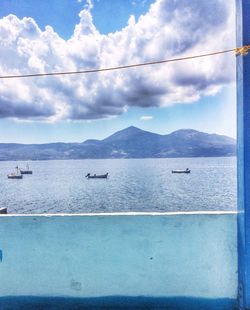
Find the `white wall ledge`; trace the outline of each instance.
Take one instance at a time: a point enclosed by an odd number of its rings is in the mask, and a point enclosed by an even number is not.
[[[125,212],[103,213],[77,213],[71,214],[67,213],[43,214],[11,214],[0,214],[0,217],[53,217],[63,217],[61,216],[76,217],[81,216],[85,217],[106,216],[168,216],[189,215],[229,215],[238,214],[238,211],[189,211],[185,212],[181,211],[183,212]]]

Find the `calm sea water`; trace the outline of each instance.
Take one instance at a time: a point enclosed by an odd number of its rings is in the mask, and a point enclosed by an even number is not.
[[[100,160],[34,161],[29,163],[34,175],[24,175],[23,180],[13,180],[7,179],[7,174],[11,172],[17,164],[21,167],[25,167],[27,162],[0,162],[0,186],[1,190],[0,201],[0,207],[8,207],[8,213],[83,213],[106,212],[153,211],[159,212],[170,211],[229,210],[236,210],[236,158],[193,158],[171,159],[116,159]],[[88,172],[99,174],[109,172],[110,177],[106,180],[89,180],[84,177]],[[184,169],[188,167],[191,169],[191,174],[172,174],[171,169]]]

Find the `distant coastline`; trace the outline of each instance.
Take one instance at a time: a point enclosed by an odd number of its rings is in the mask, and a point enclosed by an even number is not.
[[[180,158],[203,157],[225,157],[236,156],[236,140],[226,136],[201,132],[191,129],[181,129],[173,132],[167,135],[162,135],[142,130],[132,126],[115,133],[108,137],[102,140],[87,140],[81,143],[67,143],[29,144],[7,143],[0,143],[0,161],[15,161],[44,160],[90,159],[107,159],[146,158]]]

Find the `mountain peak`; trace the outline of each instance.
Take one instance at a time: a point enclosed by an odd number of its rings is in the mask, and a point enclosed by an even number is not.
[[[122,139],[128,139],[134,136],[135,135],[140,134],[145,132],[145,131],[138,128],[134,126],[130,126],[126,128],[119,131],[118,131],[112,135],[103,140],[104,141],[114,141]]]
[[[132,132],[142,132],[143,130],[138,128],[134,126],[130,126],[120,131],[126,131],[129,132],[127,131]]]

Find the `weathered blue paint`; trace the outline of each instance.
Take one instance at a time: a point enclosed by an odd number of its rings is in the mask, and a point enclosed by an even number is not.
[[[236,310],[238,309],[236,300],[230,299],[213,299],[176,297],[178,298],[165,298],[135,297],[123,297],[119,296],[95,298],[70,298],[36,297],[27,296],[23,297],[10,297],[0,298],[0,310],[32,310],[36,309],[53,310],[96,310],[147,310],[222,310]]]
[[[1,249],[0,251],[0,262],[2,262],[3,258],[3,253]]]
[[[176,297],[176,302],[180,298],[179,303],[185,297],[199,299],[207,298],[215,302],[223,299],[236,300],[237,296],[237,214],[230,213],[218,214],[194,214],[122,215],[49,216],[0,216],[0,243],[4,253],[4,259],[0,266],[0,280],[5,285],[0,285],[0,296],[23,296],[27,295],[49,297],[79,297],[84,298],[114,296],[126,296],[135,297],[142,296],[159,298]]]
[[[238,140],[238,212],[238,237],[239,269],[239,299],[241,309],[250,309],[250,55],[244,57],[239,55],[237,58],[237,106]],[[237,46],[248,45],[250,44],[250,0],[236,0],[237,18]]]

